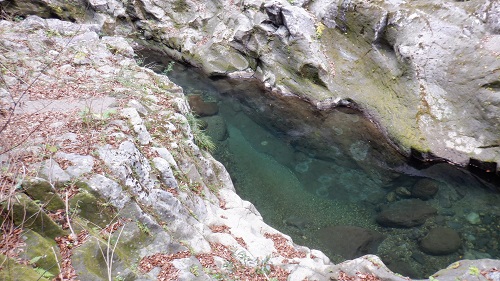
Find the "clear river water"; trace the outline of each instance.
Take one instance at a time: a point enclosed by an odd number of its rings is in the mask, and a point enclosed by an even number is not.
[[[214,116],[199,117],[205,124],[207,134],[211,136],[217,147],[213,154],[228,169],[238,194],[255,205],[265,222],[292,237],[295,243],[321,250],[336,263],[368,253],[376,254],[395,272],[414,278],[424,278],[460,259],[500,258],[500,195],[487,184],[466,171],[444,163],[418,169],[409,165],[380,135],[373,123],[348,107],[333,112],[319,113],[299,99],[275,97],[252,83],[232,81],[225,78],[211,79],[176,62],[167,74],[171,80],[182,87],[186,95],[196,95],[218,111]],[[380,219],[381,213],[395,205],[411,206],[415,200],[433,208],[432,214],[425,215],[424,222],[413,226],[389,226]],[[459,235],[458,249],[448,253],[431,253],[422,246],[422,242],[432,229],[445,228]],[[167,68],[168,62],[150,54],[144,54],[147,62],[155,62],[154,67],[159,73]],[[418,196],[414,190],[423,179],[431,181],[430,196]],[[444,231],[434,237],[434,243],[448,243],[450,232]],[[410,217],[422,211],[410,210],[409,214],[402,210],[402,215]]]

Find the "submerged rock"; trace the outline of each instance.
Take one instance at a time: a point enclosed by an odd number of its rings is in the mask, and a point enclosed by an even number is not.
[[[410,227],[421,225],[430,217],[437,214],[437,209],[427,204],[420,200],[416,199],[411,199],[405,200],[398,201],[387,206],[377,215],[376,220],[380,225],[387,227],[401,227],[405,228]]]
[[[283,222],[287,225],[295,227],[301,231],[306,229],[310,223],[310,222],[303,218],[302,218],[295,216],[291,216],[284,220]]]
[[[318,236],[322,244],[333,253],[338,254],[347,259],[353,259],[368,254],[372,254],[376,253],[378,245],[382,242],[385,236],[376,231],[354,226],[330,226],[322,229],[318,231]]]
[[[459,234],[454,230],[450,228],[442,227],[437,227],[432,229],[420,242],[420,246],[422,250],[426,253],[433,255],[445,255],[450,254],[456,252],[460,248],[462,243]]]
[[[214,116],[204,117],[201,118],[202,121],[206,122],[207,127],[206,128],[206,132],[213,140],[218,141],[223,141],[227,139],[228,135],[227,127],[225,122],[223,118],[221,116],[215,115]]]
[[[197,94],[191,94],[186,97],[188,97],[188,101],[191,108],[198,116],[202,117],[207,116],[211,116],[217,114],[219,110],[217,103],[218,102],[210,101],[205,101],[201,95]]]
[[[468,222],[473,225],[476,225],[481,223],[481,219],[479,215],[480,214],[478,214],[474,212],[471,212],[467,214],[466,217],[465,217]]]
[[[399,196],[402,197],[406,198],[411,196],[411,192],[405,187],[401,186],[399,187],[397,187],[394,192]]]
[[[428,179],[421,179],[415,184],[411,190],[411,195],[414,197],[419,198],[423,200],[427,200],[432,198],[435,196],[439,189],[439,187],[438,183],[432,180]]]

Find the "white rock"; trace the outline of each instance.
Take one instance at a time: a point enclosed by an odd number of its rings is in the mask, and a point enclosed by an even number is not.
[[[89,186],[92,190],[97,191],[102,197],[111,202],[116,208],[120,209],[124,207],[124,206],[130,199],[118,183],[102,175],[97,174],[93,176],[88,182]]]
[[[153,160],[154,165],[157,170],[161,173],[161,177],[164,183],[169,187],[174,188],[178,188],[178,184],[176,179],[170,166],[168,161],[163,158],[157,157],[156,156]]]
[[[87,155],[79,155],[71,153],[57,152],[55,155],[56,158],[61,158],[71,162],[73,165],[69,166],[65,171],[73,178],[79,177],[84,174],[91,172],[94,165],[94,157]]]
[[[48,159],[50,160],[47,160],[42,163],[40,173],[43,178],[47,179],[50,183],[55,184],[61,182],[66,182],[71,180],[70,175],[65,172],[58,164],[57,162],[52,159]]]
[[[143,145],[149,144],[152,140],[152,138],[147,129],[142,119],[139,115],[138,111],[134,108],[125,108],[121,110],[121,115],[129,119],[130,123],[132,124],[133,128],[137,135],[139,142]]]

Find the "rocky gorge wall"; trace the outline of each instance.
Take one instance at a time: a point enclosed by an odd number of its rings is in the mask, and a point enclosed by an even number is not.
[[[204,72],[214,76],[255,77],[269,89],[283,95],[296,95],[324,111],[351,101],[374,121],[404,154],[408,155],[413,148],[425,159],[433,155],[466,167],[472,159],[478,159],[479,163],[472,161],[472,165],[479,166],[489,177],[496,168],[499,157],[498,112],[499,38],[499,7],[497,1],[422,1],[418,3],[399,1],[194,1],[187,0],[168,1],[143,1],[134,2],[108,1],[88,1],[97,14],[96,19],[104,24],[105,29],[115,34],[129,35],[132,31],[148,45],[178,59],[202,68]],[[482,162],[490,163],[483,167]]]
[[[32,228],[22,238],[26,244],[24,260],[50,255],[55,246],[52,238],[69,236],[71,240],[63,243],[75,249],[68,252],[59,242],[59,253],[53,254],[56,258],[44,265],[40,258],[28,268],[12,262],[3,273],[7,280],[37,280],[37,268],[46,269],[56,275],[60,273],[53,266],[59,260],[73,265],[75,272],[63,272],[68,279],[75,273],[80,280],[106,280],[107,265],[106,244],[118,242],[112,275],[127,280],[169,280],[175,271],[180,280],[224,280],[251,275],[251,280],[276,278],[280,280],[318,280],[378,277],[387,280],[403,279],[386,269],[377,257],[369,256],[334,266],[321,252],[293,245],[289,239],[264,224],[253,206],[237,197],[225,169],[197,146],[188,120],[189,110],[180,90],[165,78],[137,66],[133,59],[133,50],[123,38],[100,36],[106,29],[111,30],[114,18],[106,18],[105,24],[83,25],[31,17],[19,23],[2,21],[2,46],[6,53],[2,54],[5,89],[2,93],[7,114],[11,105],[10,94],[17,93],[24,104],[15,111],[22,117],[16,120],[41,120],[18,126],[28,131],[15,135],[3,130],[2,140],[20,140],[16,136],[28,135],[26,144],[10,153],[27,161],[29,177],[23,178],[25,192],[14,197],[20,209],[42,216],[44,222],[57,221],[51,217],[68,204],[80,214],[72,213],[71,220],[78,236],[71,236],[71,230],[61,230],[60,226],[28,221],[26,229]],[[437,275],[441,281],[447,278],[494,278],[498,261],[482,260],[473,262],[459,262]],[[33,192],[43,188],[58,201],[51,213],[47,203],[53,201]],[[315,84],[321,76],[309,66],[302,70]],[[36,82],[30,91],[24,92],[19,77],[27,81],[36,76]],[[91,1],[95,9],[113,7],[111,2]],[[15,167],[4,153],[2,167]],[[19,265],[29,276],[15,276]],[[16,142],[2,144],[2,148],[15,146]],[[124,220],[113,225],[115,216]],[[98,209],[99,216],[89,218]],[[230,71],[214,71],[219,75]],[[171,10],[183,10],[180,5]],[[35,127],[37,133],[29,134]]]

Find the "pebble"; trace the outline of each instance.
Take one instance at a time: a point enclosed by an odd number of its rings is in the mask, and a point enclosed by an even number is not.
[[[467,215],[466,214],[466,219],[470,224],[475,225],[480,224],[481,222],[480,216],[476,213],[474,212],[472,212]]]

